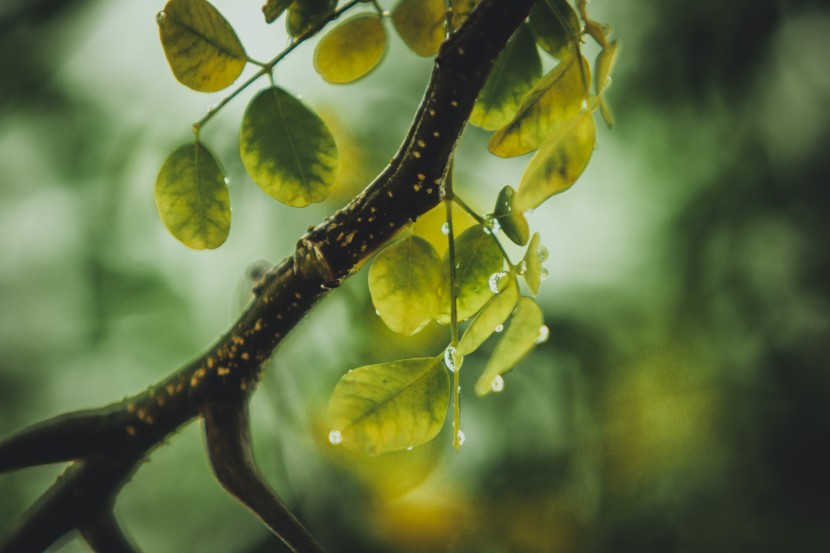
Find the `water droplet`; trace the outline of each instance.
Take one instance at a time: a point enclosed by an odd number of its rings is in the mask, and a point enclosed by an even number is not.
[[[505,272],[501,271],[492,274],[489,278],[488,284],[490,289],[494,294],[498,294],[504,287],[504,284],[506,284],[506,279],[509,275]]]
[[[503,331],[504,329],[504,325],[502,324],[500,324],[495,327],[494,332],[499,333]]]
[[[385,17],[391,17],[392,13],[391,11],[387,10],[383,10],[382,12],[382,16]]]
[[[604,87],[607,88],[611,86],[612,82],[612,78],[609,76],[610,77],[606,77]]]
[[[447,235],[449,235],[449,224],[448,222],[444,222],[441,227],[441,230],[442,234]]]
[[[226,186],[228,186],[232,183],[231,182],[230,178],[226,177],[223,179]]]
[[[489,226],[484,226],[483,229],[484,233],[488,235],[492,235],[492,231]]]
[[[166,19],[168,14],[164,11],[159,11],[157,15],[157,22],[159,23],[163,23]]]
[[[585,113],[588,109],[588,103],[587,99],[583,99],[581,103],[581,112]]]
[[[465,434],[462,430],[458,430],[457,435],[457,440],[458,446],[460,446],[464,444],[466,440]]]
[[[527,269],[527,263],[523,260],[518,266],[516,269],[518,274],[520,275],[524,275],[526,273]]]
[[[549,273],[548,269],[543,267],[540,272],[540,279],[543,280],[547,279],[549,277]]]
[[[504,387],[504,380],[501,375],[496,375],[491,382],[490,387],[492,391],[497,393],[503,391]]]
[[[331,430],[328,437],[330,443],[334,445],[338,445],[342,443],[342,433],[338,430]]]
[[[378,316],[380,316],[380,312],[378,308],[377,310],[376,308],[375,313]]]
[[[548,259],[549,255],[548,249],[545,246],[541,245],[537,248],[536,254],[540,262],[544,262]]]
[[[414,448],[414,446],[410,446],[405,449],[408,451],[412,451]]]
[[[550,332],[548,327],[546,325],[542,325],[539,329],[539,334],[535,341],[536,344],[540,344],[545,342],[548,340]]]
[[[459,370],[463,361],[463,357],[458,354],[455,347],[449,346],[444,353],[444,363],[448,369],[452,372]]]

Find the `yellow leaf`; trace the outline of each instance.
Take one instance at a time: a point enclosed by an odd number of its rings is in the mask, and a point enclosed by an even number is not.
[[[572,118],[579,113],[588,97],[590,82],[590,68],[584,57],[571,56],[561,62],[526,94],[514,118],[491,137],[488,147],[491,152],[502,157],[512,157],[527,153],[539,147],[555,127]]]
[[[432,246],[425,240],[416,236],[408,236],[402,240],[392,244],[379,253],[369,271],[368,279],[370,294],[374,305],[380,317],[392,331],[407,335],[415,334],[434,318],[437,311],[441,290],[444,285],[441,261]]]
[[[523,296],[518,299],[516,310],[509,325],[497,345],[482,374],[475,384],[475,393],[480,396],[488,395],[494,388],[499,389],[495,384],[503,374],[509,371],[540,342],[547,338],[548,331],[544,324],[542,311],[532,299]]]
[[[443,231],[446,220],[446,208],[442,202],[437,206],[418,218],[412,226],[412,232],[428,241],[440,256],[448,249],[448,237]],[[477,223],[471,215],[457,204],[453,203],[452,207],[453,219],[453,226],[456,236]]]
[[[431,57],[436,55],[444,39],[444,25],[446,14],[444,0],[401,0],[393,12],[392,17],[394,25],[402,39],[413,52],[420,56]]]
[[[212,92],[224,89],[235,81],[241,73],[247,62],[247,56],[234,30],[224,17],[207,0],[170,0],[157,18],[159,26],[161,42],[167,59],[176,78],[183,84],[195,90],[203,92]]]
[[[466,356],[478,349],[494,332],[501,332],[503,323],[509,316],[513,310],[519,297],[518,287],[513,276],[509,276],[509,281],[506,287],[488,301],[462,336],[457,349],[459,355]]]
[[[532,236],[525,255],[523,259],[524,267],[523,277],[533,295],[537,295],[542,281],[546,275],[542,266],[542,262],[547,258],[547,249],[540,245],[540,236],[538,232]]]
[[[328,412],[332,430],[329,436],[331,442],[375,454],[400,450],[419,445],[432,439],[440,430],[443,425],[449,401],[450,381],[440,357],[407,359],[387,363],[365,366],[349,371],[337,384],[329,403]]]
[[[593,152],[596,139],[596,128],[591,111],[590,109],[557,127],[530,161],[522,177],[516,199],[515,208],[521,211],[535,208],[548,198],[569,188],[583,172]]]
[[[340,24],[322,38],[315,49],[314,58],[314,69],[328,82],[338,84],[352,82],[367,74],[378,65],[384,53],[386,44],[386,35],[380,15],[374,13],[364,13],[351,18]]]

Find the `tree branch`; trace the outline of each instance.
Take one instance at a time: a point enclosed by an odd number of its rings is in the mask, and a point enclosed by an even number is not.
[[[81,535],[94,552],[99,553],[136,553],[138,552],[123,533],[114,515],[110,510],[103,513],[88,526],[80,529]]]
[[[284,509],[257,475],[250,457],[245,403],[256,385],[264,365],[281,341],[328,292],[335,288],[365,260],[406,225],[438,204],[441,198],[440,188],[450,159],[492,65],[517,27],[524,21],[535,0],[482,0],[461,27],[442,45],[422,101],[402,145],[384,171],[348,205],[312,229],[300,239],[293,254],[266,274],[253,302],[224,336],[206,353],[147,391],[109,407],[64,416],[29,428],[0,443],[0,470],[12,470],[35,464],[75,460],[60,479],[32,507],[12,535],[0,547],[0,553],[43,550],[74,528],[98,543],[126,544],[110,515],[115,496],[144,457],[174,431],[200,415],[204,417],[209,451],[219,480],[277,532],[297,532],[298,523],[279,518]],[[319,546],[298,534],[285,540],[290,544],[296,539],[303,551],[320,551]],[[232,427],[240,433],[232,437]]]

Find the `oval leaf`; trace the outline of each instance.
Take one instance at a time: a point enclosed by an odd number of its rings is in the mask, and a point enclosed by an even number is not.
[[[310,203],[322,201],[327,197],[335,183],[338,164],[338,153],[334,138],[319,117],[296,98],[278,87],[272,87],[262,91],[254,97],[246,109],[241,127],[240,144],[240,154],[244,165],[254,182],[265,192],[282,203],[295,207],[304,207]]]
[[[337,0],[295,0],[288,9],[288,15],[286,19],[286,27],[289,34],[293,37],[300,37],[313,29],[334,11],[337,5]]]
[[[431,57],[436,55],[444,39],[445,5],[444,0],[402,0],[393,11],[392,17],[394,25],[399,34],[408,47],[419,56]]]
[[[292,0],[266,0],[265,4],[262,7],[262,11],[264,15],[266,23],[271,23],[281,16],[283,12],[287,9],[292,2]]]
[[[386,45],[386,35],[380,15],[374,13],[365,13],[347,20],[335,28],[320,40],[314,52],[314,68],[327,82],[338,84],[352,82],[367,74],[378,65],[384,53]]]
[[[491,152],[502,157],[511,157],[521,155],[538,148],[556,126],[578,114],[587,98],[590,84],[590,68],[584,58],[580,56],[582,70],[575,56],[568,58],[560,63],[531,89],[524,98],[514,118],[491,137],[488,147]]]
[[[195,249],[213,249],[225,242],[229,232],[231,215],[228,188],[220,167],[209,151],[200,143],[183,145],[167,158],[160,171],[156,180],[154,196],[157,209],[164,224],[174,237],[189,247]]]
[[[516,194],[512,187],[508,185],[501,190],[497,199],[494,214],[495,218],[499,222],[501,229],[509,239],[519,246],[526,244],[529,238],[529,227],[526,219],[522,211],[515,208],[515,202]]]
[[[541,76],[542,66],[532,34],[526,25],[521,25],[498,58],[490,73],[486,82],[477,99],[470,117],[471,123],[486,130],[494,130],[508,123],[515,114],[525,94]]]
[[[405,449],[431,440],[440,430],[443,425],[449,402],[450,380],[440,358],[415,358],[380,364],[364,366],[350,371],[338,382],[329,403],[328,414],[333,430],[344,445],[374,454]]]
[[[596,128],[591,111],[587,110],[565,124],[561,125],[552,133],[539,150],[531,159],[524,173],[520,183],[515,206],[520,212],[535,208],[548,198],[569,188],[583,172],[593,152],[596,139]]]
[[[543,259],[541,254],[542,248],[540,244],[540,236],[538,232],[533,235],[523,260],[525,269],[523,275],[525,281],[533,295],[537,295],[543,279],[542,272],[542,265]]]
[[[513,310],[519,297],[518,287],[514,278],[510,276],[508,285],[500,292],[488,301],[462,336],[457,349],[459,355],[466,356],[478,349],[496,330],[509,316]]]
[[[247,62],[247,56],[234,30],[225,18],[207,0],[170,0],[157,18],[160,31],[160,37],[165,54],[174,75],[179,82],[195,90],[203,92],[212,92],[224,89],[235,81],[241,73]]]
[[[436,316],[442,289],[444,285],[441,261],[434,249],[425,239],[415,236],[409,236],[391,245],[378,254],[369,271],[368,280],[372,302],[381,318],[391,330],[408,336],[416,333]]]
[[[547,1],[543,0],[536,3],[529,15],[529,23],[538,44],[550,54],[560,59],[564,59],[570,55],[581,34],[578,16],[567,0],[555,0]]]
[[[534,348],[543,331],[544,323],[542,311],[532,299],[523,296],[518,299],[516,310],[510,323],[497,345],[482,374],[475,384],[475,393],[480,396],[487,395],[492,391],[491,387],[495,379],[509,371],[525,356]]]
[[[462,321],[476,314],[493,295],[489,285],[490,276],[502,270],[503,260],[501,252],[487,229],[479,224],[471,227],[455,238],[456,281],[457,297],[457,320]],[[445,323],[450,321],[450,295],[446,285],[441,302],[441,312],[438,318],[440,322]],[[443,257],[445,283],[449,283],[449,251]]]
[[[439,255],[443,255],[448,247],[448,236],[444,232],[446,221],[446,207],[442,201],[435,207],[418,218],[411,227],[413,234],[422,237],[431,244]],[[455,234],[459,234],[478,222],[466,211],[457,204],[453,202],[452,207],[453,226]]]

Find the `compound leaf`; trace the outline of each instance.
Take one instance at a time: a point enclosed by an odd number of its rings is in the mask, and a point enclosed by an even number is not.
[[[329,439],[352,448],[364,450],[371,454],[400,450],[419,445],[432,439],[439,431],[443,425],[449,401],[450,382],[441,357],[408,359],[380,364],[364,366],[350,371],[342,377],[336,386],[328,406],[329,419],[333,429]]]
[[[254,182],[265,192],[282,203],[296,207],[304,207],[310,203],[323,201],[334,186],[338,164],[338,153],[334,138],[320,118],[299,100],[279,87],[270,87],[257,94],[248,105],[243,118],[240,135],[240,154],[244,165]]]
[[[593,152],[596,139],[596,126],[590,109],[555,128],[538,152],[532,157],[522,177],[516,199],[516,208],[521,211],[535,208],[548,198],[569,188],[583,172]]]
[[[491,152],[502,157],[511,157],[521,155],[538,148],[556,126],[578,114],[587,100],[590,83],[590,67],[582,56],[576,57],[572,56],[562,61],[527,93],[513,119],[494,133],[489,142],[488,147]]]
[[[522,246],[527,243],[529,236],[529,227],[523,212],[515,207],[516,194],[512,187],[507,184],[500,192],[497,198],[494,213],[495,217],[506,236],[517,245]]]
[[[226,239],[229,232],[231,216],[228,190],[224,175],[212,154],[199,141],[181,146],[170,155],[162,166],[156,181],[154,194],[156,206],[163,223],[173,236],[187,246],[194,249],[213,249],[219,247]]]
[[[500,54],[474,106],[470,119],[471,123],[486,130],[495,130],[509,122],[516,112],[524,95],[541,76],[542,68],[533,35],[527,25],[521,25]]]
[[[431,57],[436,55],[444,38],[444,24],[446,16],[444,0],[401,0],[394,10],[392,16],[394,26],[405,43],[417,55],[425,57]]]
[[[503,266],[502,253],[490,235],[491,231],[478,224],[468,229],[455,238],[457,313],[457,321],[462,321],[474,315],[493,295],[489,285],[490,276],[501,271]],[[449,290],[445,290],[441,303],[441,312],[438,319],[442,322],[448,322],[450,318]],[[449,283],[449,252],[446,252],[443,260],[445,275],[445,281]]]
[[[351,18],[340,24],[322,38],[315,49],[314,58],[314,69],[328,82],[338,84],[352,82],[367,74],[378,65],[384,53],[386,45],[386,35],[380,15],[374,13],[364,13]]]
[[[288,32],[291,36],[296,38],[301,36],[313,29],[334,11],[337,5],[337,0],[294,0],[288,9],[288,15],[286,19],[286,27]]]
[[[478,349],[493,333],[497,331],[497,327],[501,327],[513,310],[519,297],[518,287],[514,278],[511,276],[506,287],[488,301],[478,314],[462,336],[457,349],[459,355],[466,356]]]
[[[432,246],[422,238],[411,235],[391,245],[378,254],[369,271],[368,280],[370,293],[374,305],[380,317],[391,330],[402,334],[411,335],[416,333],[435,317],[444,285],[441,261]]]
[[[492,390],[493,383],[497,378],[509,371],[526,355],[531,351],[540,340],[547,338],[547,329],[544,325],[543,315],[541,309],[532,299],[523,296],[518,299],[516,310],[509,325],[494,350],[482,374],[475,384],[475,393],[480,396],[488,395]]]
[[[170,0],[157,17],[162,45],[173,74],[179,82],[197,91],[210,92],[221,90],[232,84],[241,73],[247,62],[247,56],[234,30],[225,18],[207,0]]]
[[[566,58],[573,52],[574,44],[579,40],[580,32],[580,23],[576,13],[567,0],[539,0],[531,11],[529,17],[529,23],[538,44],[550,54],[560,59]]]

